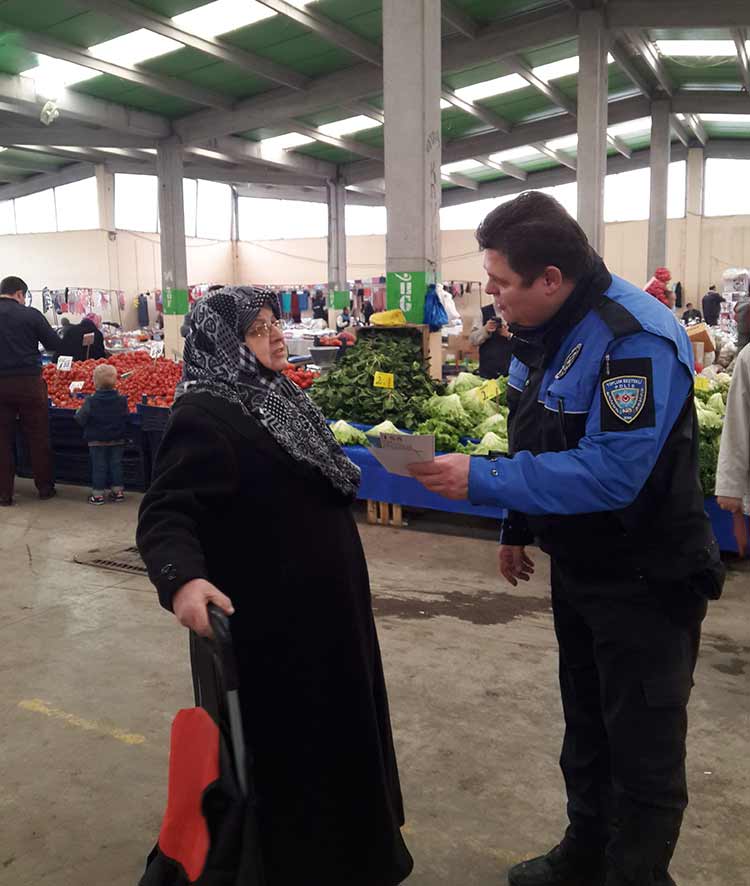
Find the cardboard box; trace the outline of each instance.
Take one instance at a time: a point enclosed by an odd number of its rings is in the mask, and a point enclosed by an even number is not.
[[[701,323],[690,327],[686,330],[692,343],[702,342],[704,347],[704,353],[715,352],[715,346],[712,338],[705,323]]]

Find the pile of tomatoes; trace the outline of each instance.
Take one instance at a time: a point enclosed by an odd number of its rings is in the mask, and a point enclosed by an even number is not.
[[[320,373],[309,370],[289,364],[283,371],[283,374],[297,384],[297,386],[304,390],[310,388],[315,380],[320,376]]]
[[[152,359],[145,350],[117,355],[104,359],[74,362],[70,371],[66,372],[59,371],[53,363],[43,367],[43,376],[48,388],[48,395],[54,406],[69,409],[78,409],[82,404],[82,399],[69,391],[72,382],[83,382],[83,387],[76,393],[86,395],[94,393],[93,373],[96,366],[105,363],[114,366],[118,373],[117,390],[128,399],[130,412],[134,412],[145,395],[150,405],[170,407],[174,399],[175,388],[182,376],[182,364],[163,358]]]

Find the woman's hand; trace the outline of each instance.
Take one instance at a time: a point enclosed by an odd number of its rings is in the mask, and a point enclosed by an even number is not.
[[[213,603],[229,615],[234,614],[234,608],[231,600],[212,584],[204,579],[194,579],[183,585],[175,594],[173,600],[173,611],[179,623],[203,637],[213,637],[207,611],[208,604]]]
[[[725,497],[719,496],[717,499],[717,503],[720,508],[731,513],[742,514],[743,508],[743,501],[741,498]]]
[[[501,574],[513,587],[517,586],[519,579],[526,582],[530,580],[530,576],[534,573],[534,562],[526,555],[524,546],[500,545],[499,552],[499,569]]]

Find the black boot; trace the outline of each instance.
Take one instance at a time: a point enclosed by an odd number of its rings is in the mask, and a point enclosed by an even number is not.
[[[603,853],[599,855],[583,855],[572,848],[570,844],[565,841],[545,855],[517,864],[508,871],[508,886],[604,886],[605,878],[605,866]]]

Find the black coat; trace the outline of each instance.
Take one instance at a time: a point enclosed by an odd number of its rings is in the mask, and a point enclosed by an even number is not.
[[[103,336],[94,323],[87,319],[83,319],[77,324],[72,324],[67,328],[59,345],[55,358],[62,355],[71,356],[74,361],[83,361],[87,359],[99,359],[108,357],[105,349]],[[87,347],[83,345],[83,337],[90,333],[94,333],[94,340],[91,346]]]
[[[264,862],[270,886],[393,886],[407,877],[413,865],[400,833],[404,818],[383,673],[372,610],[366,562],[349,502],[335,492],[319,473],[293,460],[258,424],[229,403],[205,394],[187,394],[176,403],[157,459],[155,479],[141,505],[137,543],[163,605],[170,609],[173,593],[189,579],[205,578],[230,596],[237,611],[230,621],[239,659],[242,707],[248,744],[255,761]]]

